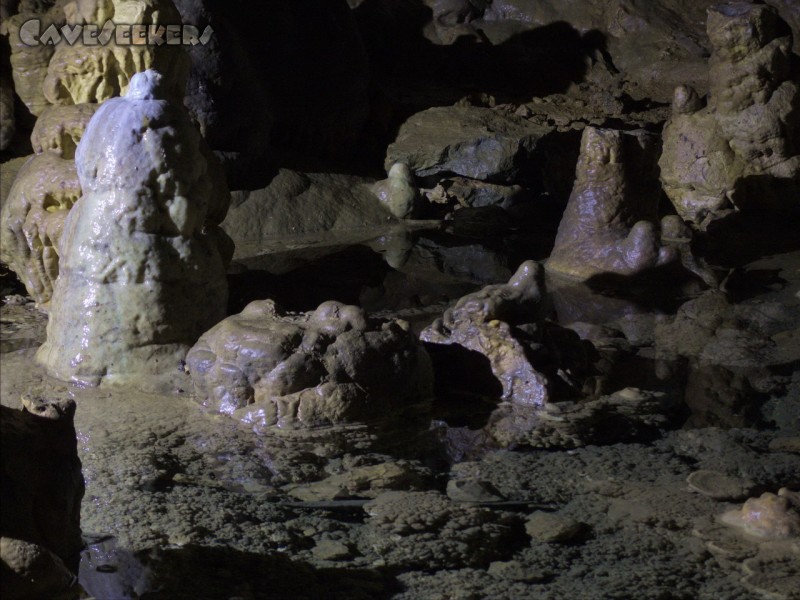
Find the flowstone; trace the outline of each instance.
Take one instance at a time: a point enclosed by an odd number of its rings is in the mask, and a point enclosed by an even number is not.
[[[360,308],[328,300],[311,313],[290,314],[282,313],[271,299],[250,303],[242,313],[228,318],[206,333],[187,355],[187,362],[197,395],[204,405],[237,418],[260,429],[273,426],[305,426],[374,421],[416,405],[429,403],[432,393],[430,358],[403,321],[371,322]]]
[[[559,228],[552,253],[546,264],[548,270],[579,279],[586,279],[602,273],[632,275],[671,262],[677,258],[677,250],[662,245],[656,223],[658,197],[633,197],[636,191],[630,188],[628,181],[633,165],[626,165],[625,148],[637,143],[647,143],[639,136],[629,135],[616,130],[587,127],[583,134],[575,184]]]
[[[224,317],[227,295],[225,264],[231,253],[230,241],[216,224],[226,213],[229,196],[207,148],[183,108],[166,101],[170,91],[161,75],[153,70],[135,75],[126,97],[109,100],[95,113],[75,153],[78,176],[84,194],[66,219],[60,247],[62,260],[52,299],[47,341],[40,349],[36,358],[57,378],[84,384],[127,383],[143,386],[157,385],[158,376],[176,373],[187,351],[200,335]]]
[[[735,210],[772,210],[780,208],[797,208],[800,191],[800,121],[796,107],[800,101],[800,91],[791,55],[792,41],[791,32],[772,7],[744,2],[730,2],[713,6],[708,13],[707,30],[713,49],[709,64],[710,89],[707,106],[703,107],[694,90],[687,86],[679,86],[675,92],[672,116],[663,131],[664,148],[660,164],[664,189],[680,215],[699,230]]]

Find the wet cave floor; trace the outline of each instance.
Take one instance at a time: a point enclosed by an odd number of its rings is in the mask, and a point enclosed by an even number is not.
[[[760,258],[731,274],[728,293],[742,327],[720,328],[698,355],[655,361],[654,321],[673,319],[682,304],[701,295],[701,288],[630,284],[617,289],[548,281],[556,318],[563,323],[628,324],[639,360],[627,365],[679,397],[675,410],[647,428],[625,428],[625,423],[597,421],[591,444],[496,447],[485,429],[501,406],[492,385],[481,385],[480,365],[445,368],[430,415],[410,415],[407,422],[257,432],[225,416],[204,412],[192,397],[190,377],[164,397],[114,389],[78,390],[47,378],[32,360],[44,339],[47,318],[3,275],[1,402],[19,409],[23,393],[73,397],[78,405],[75,421],[86,489],[81,518],[86,544],[79,577],[87,598],[308,599],[660,598],[705,599],[800,598],[800,542],[751,538],[717,519],[752,497],[800,485],[800,251]],[[230,314],[257,298],[271,297],[290,310],[309,310],[329,298],[363,306],[374,315],[407,319],[418,332],[461,295],[509,277],[512,267],[531,255],[531,242],[505,235],[488,242],[430,232],[391,231],[361,238],[321,238],[261,249],[231,272]],[[772,338],[777,351],[769,365],[722,370],[739,343],[746,351],[748,330],[776,305],[796,319]]]

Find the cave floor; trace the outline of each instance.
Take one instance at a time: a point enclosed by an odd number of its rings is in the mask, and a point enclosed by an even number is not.
[[[685,418],[645,439],[565,449],[489,448],[471,420],[439,398],[431,429],[413,437],[386,441],[365,426],[256,433],[226,416],[205,413],[193,399],[188,375],[166,396],[111,389],[81,390],[50,380],[36,367],[32,356],[45,335],[46,315],[20,296],[13,296],[2,310],[1,401],[18,409],[24,392],[73,397],[78,403],[75,424],[86,486],[81,523],[88,544],[81,565],[81,582],[89,598],[283,598],[512,599],[533,598],[800,599],[800,542],[751,538],[717,520],[724,512],[740,508],[745,498],[800,485],[800,376],[796,360],[767,371],[773,390],[758,402],[759,426],[709,426],[710,420]],[[800,313],[800,252],[763,258],[741,271],[772,274],[781,284],[757,286],[739,299],[742,304],[778,302]],[[362,285],[359,299],[384,315],[402,315],[419,328],[439,313],[442,297],[428,289],[421,302],[387,302],[389,287]],[[398,494],[400,526],[382,527],[381,506],[370,502],[386,490],[415,493]],[[343,265],[372,264],[363,249],[347,248]],[[290,282],[280,273],[268,276],[291,305]],[[447,494],[452,500],[445,509],[433,502],[430,515],[424,514],[429,499]],[[252,289],[253,272],[238,273],[240,289]],[[785,336],[779,340],[793,357],[798,337]],[[308,265],[327,260],[312,253]],[[322,282],[317,291],[321,297],[330,291]]]

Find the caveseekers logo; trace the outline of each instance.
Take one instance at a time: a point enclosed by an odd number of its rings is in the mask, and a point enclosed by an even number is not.
[[[22,43],[28,46],[47,45],[53,46],[62,43],[73,45],[80,41],[86,46],[105,46],[113,40],[116,45],[150,45],[154,46],[169,45],[207,45],[213,34],[212,26],[206,26],[202,32],[197,27],[190,25],[151,25],[139,24],[129,25],[117,24],[110,20],[101,27],[95,24],[64,25],[59,27],[52,24],[42,31],[42,22],[36,18],[24,22],[19,31],[19,36]]]

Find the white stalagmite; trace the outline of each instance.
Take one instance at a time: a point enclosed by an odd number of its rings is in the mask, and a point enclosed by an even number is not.
[[[199,336],[224,317],[227,297],[225,265],[232,252],[232,243],[216,224],[226,213],[230,197],[216,162],[182,106],[168,102],[167,84],[159,73],[149,70],[134,76],[126,96],[107,101],[95,114],[77,148],[76,164],[83,195],[69,213],[60,243],[61,268],[54,290],[46,340],[36,357],[54,377],[87,385],[107,383],[154,387],[163,377],[178,372],[180,362]]]

